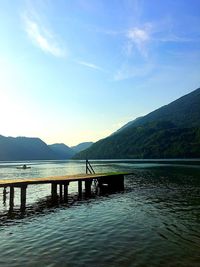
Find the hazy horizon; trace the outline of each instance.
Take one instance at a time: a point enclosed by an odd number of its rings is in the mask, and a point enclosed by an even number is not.
[[[199,75],[200,67],[200,4],[198,0],[185,1],[179,0],[175,1],[171,0],[166,2],[153,0],[94,1],[78,0],[71,2],[60,0],[56,2],[52,0],[40,1],[18,0],[14,2],[2,1],[0,12],[1,19],[0,30],[1,41],[0,46],[0,108],[1,116],[0,135],[13,136],[39,137],[48,144],[57,143],[63,143],[70,146],[89,141],[96,141],[109,135],[131,120],[144,115],[200,87],[200,79]]]

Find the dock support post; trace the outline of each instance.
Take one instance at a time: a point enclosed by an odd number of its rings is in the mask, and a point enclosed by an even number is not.
[[[78,181],[78,197],[81,198],[82,198],[82,181],[80,181],[82,180]]]
[[[26,207],[26,193],[27,185],[23,185],[22,187],[21,185],[21,205],[20,209],[21,211],[25,211]]]
[[[52,201],[54,204],[56,202],[58,197],[57,194],[57,183],[51,183],[51,187]]]
[[[67,203],[68,201],[68,188],[69,182],[65,182],[67,183],[64,183],[64,202]]]
[[[98,179],[98,186],[101,194],[107,193],[110,192],[110,193],[114,192],[123,191],[124,189],[124,175],[122,174],[118,174],[116,175],[112,175],[112,176],[108,178],[109,177],[102,177]]]
[[[14,203],[14,187],[12,186],[10,186],[10,201],[9,206],[10,204],[9,210],[12,211],[13,211]]]
[[[86,196],[90,196],[91,194],[91,188],[92,180],[85,180],[85,194]]]
[[[60,194],[60,201],[62,201],[62,184],[59,184]]]
[[[6,202],[6,196],[7,192],[6,191],[6,187],[4,187],[3,192],[3,204],[7,203]]]

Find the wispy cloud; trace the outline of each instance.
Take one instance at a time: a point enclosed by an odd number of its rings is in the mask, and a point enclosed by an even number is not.
[[[199,42],[200,39],[196,39],[183,37],[178,36],[174,34],[168,34],[170,35],[160,36],[153,36],[152,39],[154,41],[170,43],[170,42],[173,43],[179,43],[194,42]]]
[[[154,69],[155,66],[154,65],[149,63],[149,64],[137,66],[133,66],[128,64],[123,64],[121,68],[115,73],[114,78],[115,81],[120,81],[132,78],[145,77],[151,74]]]
[[[103,68],[100,67],[92,63],[83,61],[75,61],[80,65],[82,65],[89,68],[101,71],[104,71]]]
[[[129,56],[133,54],[137,51],[142,57],[147,58],[149,54],[150,47],[153,48],[154,44],[165,43],[180,43],[195,42],[199,42],[199,38],[195,38],[191,36],[184,35],[180,35],[177,29],[172,27],[173,23],[170,19],[165,19],[155,22],[148,22],[144,24],[139,24],[128,29],[124,34],[125,40],[125,44],[124,48],[125,54]]]
[[[43,22],[39,19],[39,15],[36,16],[33,12],[27,11],[22,17],[23,19],[25,30],[32,42],[37,46],[43,51],[52,55],[56,57],[64,57],[66,54],[65,50],[62,48],[56,37],[49,28],[46,27]]]
[[[126,33],[125,37],[127,38],[127,42],[125,48],[126,54],[130,55],[131,54],[132,54],[134,48],[136,48],[142,56],[147,57],[148,53],[148,49],[147,44],[150,42],[151,38],[151,29],[152,27],[150,23],[149,23],[141,27],[134,27],[129,29]]]

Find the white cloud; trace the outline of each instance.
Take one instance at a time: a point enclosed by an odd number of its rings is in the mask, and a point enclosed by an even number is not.
[[[124,47],[124,52],[125,50],[126,55],[130,56],[130,55],[134,54],[135,51],[137,51],[145,58],[147,58],[149,54],[149,47],[153,48],[154,43],[178,43],[195,42],[199,42],[199,38],[194,39],[196,38],[189,36],[189,37],[183,34],[181,36],[180,34],[175,27],[173,28],[171,27],[172,21],[168,19],[164,19],[156,22],[148,22],[144,24],[131,27],[130,29],[126,31],[124,35],[126,39],[126,43]]]
[[[129,30],[127,35],[128,37],[128,38],[137,43],[144,42],[145,42],[149,39],[149,35],[148,34],[145,30],[137,28],[135,28],[130,30]]]
[[[150,42],[151,38],[151,24],[147,24],[143,27],[134,27],[128,30],[126,34],[127,42],[125,49],[126,49],[126,52],[129,56],[132,52],[134,47],[139,51],[142,56],[147,57],[148,53],[147,43]]]
[[[26,14],[23,18],[25,29],[29,37],[35,45],[36,45],[45,52],[50,54],[56,57],[64,57],[65,55],[65,51],[61,47],[61,46],[56,39],[55,35],[54,34],[50,32],[50,30],[45,27],[42,23],[32,16]]]
[[[92,63],[87,62],[83,61],[75,61],[79,64],[85,66],[89,68],[96,69],[94,70],[104,71],[102,68]]]

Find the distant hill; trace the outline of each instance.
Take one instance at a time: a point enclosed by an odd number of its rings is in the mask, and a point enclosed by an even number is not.
[[[70,147],[77,153],[80,152],[90,147],[93,143],[94,142],[84,142],[79,144],[75,146]]]
[[[200,158],[200,88],[180,98],[175,101],[131,122],[130,122],[110,136],[95,143],[89,148],[77,154],[74,158],[79,159],[83,159],[88,158],[93,159],[128,158]]]
[[[56,154],[59,159],[68,159],[75,155],[76,152],[73,149],[62,143],[58,143],[60,144],[55,144],[49,145],[49,148]]]
[[[62,143],[58,143],[50,145],[48,145],[39,138],[19,137],[13,138],[15,137],[7,137],[0,135],[0,161],[35,160],[50,160],[69,159],[73,157],[76,153],[84,149],[89,147],[93,142],[88,142],[82,143],[74,147],[73,149]]]
[[[53,159],[57,158],[57,156],[48,146],[48,145],[38,138],[16,137],[17,138],[11,137],[7,137],[0,135],[0,160],[9,160],[7,161],[14,160],[20,160],[49,159]]]

